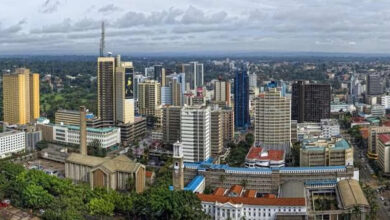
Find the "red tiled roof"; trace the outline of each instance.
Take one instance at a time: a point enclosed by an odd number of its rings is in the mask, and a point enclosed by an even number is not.
[[[238,195],[238,197],[241,193],[243,188],[241,185],[233,185],[230,189],[229,193],[234,193]]]
[[[381,142],[386,145],[389,144],[390,144],[390,134],[379,134],[378,137]]]
[[[214,195],[219,196],[223,196],[225,192],[225,189],[221,187],[217,187],[219,188],[216,188],[213,194]]]
[[[257,191],[255,190],[246,190],[244,197],[249,198],[255,198],[256,196]]]
[[[145,175],[147,178],[151,178],[153,174],[154,173],[150,171],[146,171],[145,174]]]
[[[387,121],[383,122],[383,125],[387,127],[390,127],[390,121]]]
[[[267,193],[269,194],[265,194],[264,197],[265,198],[276,198],[276,195],[275,194]]]
[[[268,150],[268,155],[266,156],[262,156],[261,154],[263,149],[261,147],[257,147],[253,146],[254,147],[251,147],[246,157],[246,159],[253,160],[283,160],[284,155],[284,151],[282,150]]]
[[[240,204],[255,205],[276,206],[305,206],[305,198],[257,198],[235,197],[220,196],[201,194],[197,194],[198,197],[201,201],[206,202],[214,202],[225,203]]]

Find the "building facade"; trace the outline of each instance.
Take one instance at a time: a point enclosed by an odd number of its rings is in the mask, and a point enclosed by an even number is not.
[[[388,133],[383,133],[378,135],[378,139],[377,150],[378,157],[377,161],[379,166],[385,174],[386,174],[390,173],[390,134]]]
[[[139,95],[138,100],[138,108],[139,114],[146,116],[155,116],[155,118],[158,114],[158,109],[161,104],[161,84],[156,81],[152,80],[147,80],[143,82],[138,84],[138,91]]]
[[[289,150],[291,139],[291,128],[290,99],[286,97],[281,96],[281,92],[276,88],[270,88],[269,90],[261,94],[256,98],[255,105],[255,131],[254,135],[256,144],[260,146],[275,149],[280,149]]]
[[[222,152],[224,144],[223,129],[223,116],[221,111],[217,110],[212,110],[211,113],[211,123],[210,128],[211,128],[210,132],[211,140],[211,156],[214,158],[218,157]]]
[[[98,113],[98,117],[102,120],[108,123],[113,123],[115,118],[115,113],[114,90],[114,86],[115,82],[114,78],[115,70],[115,57],[98,57],[97,63],[97,90],[98,88],[97,95],[98,101],[97,105]]]
[[[226,108],[231,106],[231,85],[229,81],[225,81],[219,80],[214,83],[214,101],[217,102],[225,103]]]
[[[383,80],[379,74],[369,74],[367,77],[367,94],[371,96],[379,95],[383,94],[382,80]]]
[[[238,129],[246,129],[250,126],[249,105],[249,79],[248,75],[246,71],[237,71],[235,75],[234,84],[234,106],[235,128]]]
[[[162,111],[162,126],[163,140],[164,142],[173,144],[180,140],[181,130],[180,131],[181,123],[181,119],[180,121],[181,115],[181,111],[182,107],[178,106],[163,106]]]
[[[299,82],[293,84],[292,89],[292,99],[291,114],[292,120],[297,120],[298,123],[307,122],[318,122],[322,119],[326,119],[330,118],[331,89],[329,84],[306,84],[302,81],[297,81]]]
[[[202,106],[185,106],[181,111],[181,129],[181,140],[183,148],[184,161],[191,162],[195,162],[207,160],[211,156],[210,123],[211,117],[210,108]]]
[[[10,131],[6,132],[0,133],[0,158],[5,158],[10,156],[14,153],[20,152],[25,150],[26,148],[25,132],[19,131]]]
[[[13,73],[9,73],[3,74],[3,106],[4,122],[11,124],[18,124],[22,125],[34,121],[40,117],[40,100],[39,73],[30,73],[30,69],[21,68],[17,68]]]

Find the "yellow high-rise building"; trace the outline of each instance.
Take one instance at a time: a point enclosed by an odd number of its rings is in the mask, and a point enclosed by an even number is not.
[[[4,122],[11,124],[26,124],[40,117],[40,109],[39,74],[35,73],[31,74],[29,69],[21,68],[17,68],[15,72],[3,75],[3,98]]]

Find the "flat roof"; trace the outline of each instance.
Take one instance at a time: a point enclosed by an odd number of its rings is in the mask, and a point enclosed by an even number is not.
[[[240,197],[233,197],[221,196],[211,195],[201,194],[197,194],[198,198],[203,202],[212,202],[238,204],[254,205],[271,206],[305,206],[305,198],[262,198]]]
[[[303,182],[293,181],[289,181],[287,182],[282,184],[280,187],[279,197],[282,198],[296,198],[305,197],[305,191],[304,184]]]

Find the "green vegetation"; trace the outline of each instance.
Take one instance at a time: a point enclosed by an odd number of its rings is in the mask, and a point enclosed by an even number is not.
[[[254,140],[253,134],[249,133],[245,136],[245,141],[241,141],[237,144],[231,143],[228,144],[229,149],[230,147],[230,152],[228,157],[226,159],[226,163],[230,165],[231,166],[243,166],[245,162],[245,158],[250,148],[253,144]]]
[[[22,166],[7,162],[0,162],[0,199],[9,198],[14,206],[22,208],[32,209],[38,215],[39,210],[43,210],[42,219],[53,220],[79,220],[89,218],[92,216],[102,219],[106,219],[110,216],[122,217],[126,219],[207,219],[207,217],[201,210],[201,204],[195,194],[185,191],[169,191],[168,186],[170,184],[170,171],[168,166],[159,171],[156,183],[142,194],[136,194],[132,192],[126,192],[120,193],[116,191],[101,189],[102,188],[91,189],[87,184],[73,184],[69,179],[60,179],[56,177],[48,175],[41,171],[35,170],[25,170]]]
[[[314,204],[316,212],[317,211],[333,210],[337,208],[337,202],[335,198],[317,198],[319,199],[315,199]]]
[[[107,149],[101,147],[101,142],[100,144],[99,140],[95,139],[90,144],[89,143],[87,147],[88,155],[90,155],[100,157],[106,157],[107,153]]]
[[[376,219],[376,215],[379,208],[377,201],[377,198],[376,191],[369,186],[368,185],[364,185],[363,184],[362,189],[368,201],[368,204],[370,204],[370,211],[368,214],[368,219]]]
[[[291,149],[291,153],[293,162],[293,166],[299,166],[300,160],[300,154],[301,144],[299,142],[295,142],[297,143],[294,143]]]

